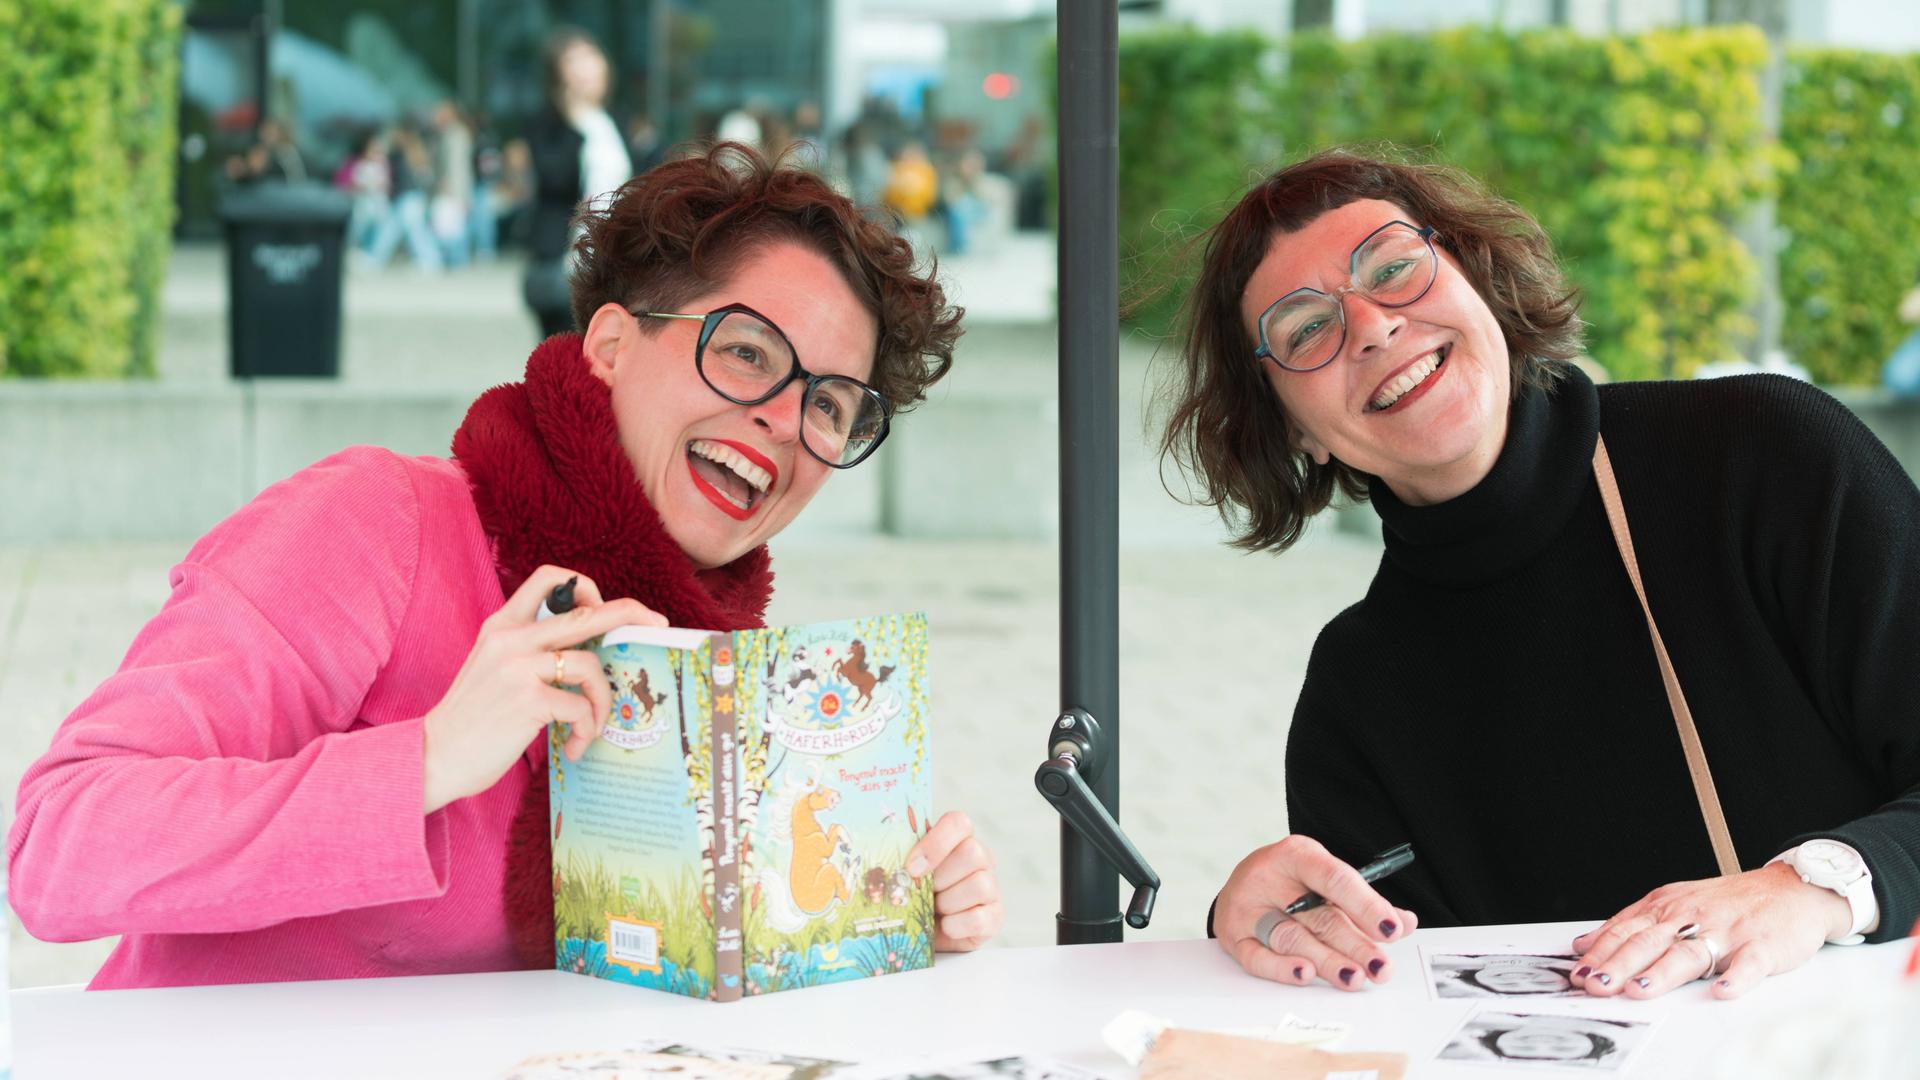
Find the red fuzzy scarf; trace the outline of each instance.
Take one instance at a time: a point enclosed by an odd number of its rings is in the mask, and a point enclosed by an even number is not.
[[[453,454],[471,480],[481,523],[492,542],[502,589],[510,596],[537,567],[549,563],[580,572],[597,584],[604,599],[632,597],[666,616],[672,626],[726,631],[761,626],[773,586],[769,557],[764,545],[717,569],[701,571],[670,537],[640,487],[622,447],[607,385],[591,372],[582,354],[582,338],[570,333],[549,338],[531,353],[523,382],[495,387],[476,400],[453,440]],[[520,957],[530,967],[552,967],[554,946],[547,786],[543,776],[532,785],[514,824],[507,856],[506,909]]]

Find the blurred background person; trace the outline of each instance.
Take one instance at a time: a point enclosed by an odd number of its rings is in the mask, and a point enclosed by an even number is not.
[[[414,266],[424,272],[438,272],[444,265],[439,246],[428,220],[428,194],[432,189],[433,173],[431,156],[418,131],[408,122],[394,128],[388,140],[387,162],[390,179],[390,206],[368,246],[367,260],[373,267],[382,268],[388,265],[403,241]]]
[[[269,117],[262,120],[257,129],[254,143],[245,151],[228,159],[224,168],[228,179],[242,185],[265,181],[275,181],[287,183],[304,183],[308,178],[308,172],[303,158],[285,125],[277,119]]]
[[[523,283],[523,296],[538,321],[542,338],[574,328],[567,283],[573,214],[580,203],[613,191],[635,173],[621,128],[606,109],[612,74],[606,55],[589,35],[571,27],[551,36],[543,52],[548,100],[546,108],[531,122],[526,136],[535,180],[528,235],[530,261]]]
[[[923,145],[915,140],[902,146],[890,165],[883,194],[883,203],[901,215],[910,226],[922,222],[934,206],[939,192],[939,176]]]
[[[627,145],[633,171],[635,175],[645,172],[667,159],[667,145],[659,130],[648,115],[641,113],[634,116],[628,126]]]
[[[872,126],[863,119],[849,125],[842,137],[845,175],[850,198],[859,206],[872,206],[880,204],[887,185],[890,163]]]
[[[468,239],[473,258],[482,262],[492,260],[497,253],[502,211],[499,203],[504,176],[504,155],[496,134],[483,119],[476,117],[472,124],[475,149],[472,159],[474,186],[468,221]]]
[[[472,250],[470,218],[475,196],[474,157],[474,137],[472,129],[456,102],[449,98],[436,103],[432,116],[433,137],[432,150],[434,184],[429,206],[429,221],[447,265],[456,268],[467,264]]]
[[[494,230],[499,243],[523,248],[527,247],[529,220],[535,188],[535,180],[530,147],[525,139],[515,138],[506,141],[500,148],[498,174],[491,186],[491,207],[495,221]]]
[[[372,251],[372,240],[383,231],[391,210],[391,176],[386,139],[378,129],[369,129],[355,141],[351,154],[334,174],[334,186],[351,194],[352,205],[347,242],[350,250],[366,257]]]

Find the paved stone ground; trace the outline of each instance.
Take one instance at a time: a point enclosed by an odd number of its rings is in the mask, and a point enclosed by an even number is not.
[[[1123,823],[1165,883],[1149,938],[1198,937],[1212,896],[1240,856],[1285,832],[1280,767],[1286,727],[1313,636],[1328,618],[1360,595],[1379,557],[1378,541],[1321,528],[1285,557],[1243,556],[1221,545],[1210,514],[1177,506],[1161,492],[1139,418],[1147,349],[1129,344],[1122,370],[1121,720],[1123,727]],[[774,545],[781,584],[771,616],[777,621],[806,621],[914,607],[929,612],[934,642],[937,803],[966,810],[998,855],[1009,915],[1001,944],[1051,943],[1058,895],[1056,818],[1031,786],[1058,699],[1058,555],[1052,543],[924,541],[869,537],[835,545]],[[45,749],[58,722],[116,667],[134,633],[166,600],[166,573],[192,540],[0,548],[0,792],[13,792],[25,767]],[[395,271],[349,278],[343,378],[406,385],[483,385],[516,377],[533,329],[518,306],[516,270],[503,264],[436,279]],[[224,300],[218,251],[189,249],[177,255],[167,291],[161,365],[169,382],[225,378]],[[1028,245],[960,267],[962,297],[974,310],[1006,320],[1043,320],[1051,295],[1051,253]],[[112,942],[54,945],[29,939],[13,925],[12,978],[15,986],[84,981],[96,969]],[[1031,357],[984,358],[1020,370],[1023,392],[1051,395],[1052,380]]]

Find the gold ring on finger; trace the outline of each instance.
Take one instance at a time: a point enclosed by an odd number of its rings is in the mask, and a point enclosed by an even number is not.
[[[557,650],[552,653],[556,662],[555,673],[552,685],[559,689],[566,681],[565,665],[566,659],[563,652]]]

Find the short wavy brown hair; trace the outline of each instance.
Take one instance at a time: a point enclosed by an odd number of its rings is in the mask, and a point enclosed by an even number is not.
[[[608,199],[587,205],[575,218],[583,232],[575,244],[576,263],[570,278],[571,306],[576,327],[585,327],[602,304],[612,302],[630,309],[673,310],[733,275],[743,261],[767,243],[790,240],[811,248],[832,263],[879,324],[879,336],[870,383],[898,414],[925,398],[925,391],[949,371],[963,310],[948,303],[931,258],[921,270],[910,245],[882,220],[869,217],[815,174],[768,157],[741,143],[719,143],[682,159],[670,161],[629,180]],[[659,332],[651,320],[642,320],[646,332]]]
[[[1264,377],[1239,309],[1244,290],[1277,234],[1296,232],[1327,211],[1364,198],[1390,202],[1436,232],[1435,242],[1451,254],[1500,324],[1509,350],[1514,390],[1554,383],[1582,348],[1577,292],[1565,282],[1546,234],[1532,217],[1456,168],[1398,160],[1399,153],[1387,147],[1370,156],[1343,149],[1326,151],[1279,170],[1250,190],[1218,225],[1194,241],[1205,246],[1198,281],[1183,302],[1180,323],[1181,356],[1161,390],[1167,417],[1160,453],[1202,488],[1196,502],[1216,508],[1234,535],[1233,545],[1249,550],[1285,550],[1301,537],[1309,519],[1329,505],[1337,490],[1356,503],[1367,499],[1371,477],[1335,460],[1323,467],[1294,445],[1292,422]]]

